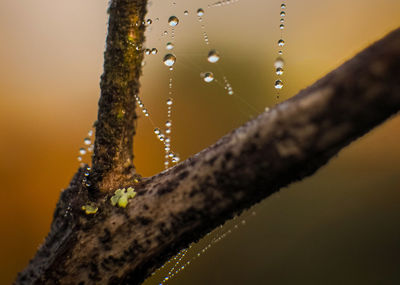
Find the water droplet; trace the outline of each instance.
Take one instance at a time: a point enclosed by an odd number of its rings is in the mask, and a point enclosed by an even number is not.
[[[174,27],[178,25],[179,23],[179,19],[175,16],[171,16],[168,21],[168,24],[172,27]]]
[[[172,158],[172,162],[176,163],[180,161],[180,157],[179,156],[175,154]]]
[[[80,163],[82,161],[82,157],[80,156],[78,156],[77,159]]]
[[[274,67],[277,68],[283,68],[284,64],[284,60],[280,57],[279,57],[275,60],[274,65]]]
[[[278,42],[278,46],[283,47],[285,44],[284,40],[282,39],[281,38]]]
[[[80,148],[79,152],[81,155],[85,155],[86,153],[87,152],[85,148]]]
[[[146,50],[145,48],[145,54],[148,55],[151,53],[151,50],[147,48]]]
[[[283,11],[281,11],[280,14],[281,17],[285,17],[286,13]]]
[[[175,64],[176,60],[176,57],[172,54],[168,54],[164,57],[163,61],[166,66],[171,67]]]
[[[86,145],[90,145],[91,143],[91,139],[88,137],[84,139],[84,144]]]
[[[151,51],[152,54],[154,55],[158,53],[158,50],[155,48],[154,47]]]
[[[93,130],[89,130],[88,132],[88,136],[91,137],[93,134]]]
[[[282,89],[283,85],[283,82],[281,80],[277,80],[275,83],[275,88],[278,89]]]
[[[147,22],[148,25],[151,25],[152,24],[152,20],[150,19],[148,19]]]
[[[206,73],[202,73],[201,76],[202,76],[204,81],[208,83],[212,82],[214,80],[214,76],[212,72],[204,72]]]
[[[200,7],[197,11],[197,15],[200,17],[204,15],[204,10],[201,8]]]
[[[190,13],[186,10],[184,12],[185,17],[186,16]]]
[[[167,103],[168,106],[171,106],[173,103],[173,99],[172,98],[168,98],[166,103]]]
[[[209,54],[208,55],[208,60],[210,63],[214,63],[218,62],[220,58],[219,53],[215,50],[210,50]]]
[[[168,50],[172,50],[174,48],[174,44],[170,42],[169,41],[166,45],[166,49]]]
[[[169,119],[168,121],[166,121],[165,125],[167,126],[165,127],[169,127],[168,128],[172,126],[172,123]]]
[[[279,26],[281,30],[284,29],[284,24],[280,24],[280,26]]]
[[[154,131],[155,134],[157,135],[161,134],[161,132],[159,128],[155,128]]]
[[[282,3],[284,4],[281,4],[281,9],[286,9],[286,4]]]
[[[277,69],[276,67],[276,74],[278,75],[282,75],[283,73],[283,68],[282,67],[278,67]]]

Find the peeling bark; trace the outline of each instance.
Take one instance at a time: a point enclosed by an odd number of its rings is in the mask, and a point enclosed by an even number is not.
[[[400,28],[393,32],[294,97],[284,102],[222,138],[217,143],[170,169],[150,178],[144,179],[134,185],[138,195],[130,201],[126,209],[112,207],[109,201],[110,194],[102,193],[96,201],[100,211],[94,215],[85,215],[80,207],[89,200],[88,191],[82,184],[84,168],[80,169],[69,186],[62,194],[57,206],[49,235],[27,268],[19,274],[15,284],[139,284],[157,268],[181,249],[196,241],[214,228],[283,187],[312,174],[322,166],[341,149],[399,111],[400,107]]]

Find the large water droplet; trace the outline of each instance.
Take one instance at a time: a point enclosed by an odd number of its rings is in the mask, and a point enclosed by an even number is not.
[[[197,11],[197,15],[200,17],[204,15],[204,10],[201,8],[200,7]]]
[[[179,23],[179,19],[175,16],[171,16],[168,21],[168,24],[172,27],[174,27],[178,25]]]
[[[285,44],[284,40],[282,39],[281,38],[278,42],[278,46],[283,47]]]
[[[276,74],[278,75],[282,75],[283,73],[283,68],[279,67],[277,68],[276,69]]]
[[[180,157],[179,156],[175,154],[172,158],[172,162],[177,163],[180,161]]]
[[[283,85],[283,82],[281,80],[277,80],[275,83],[275,88],[278,89],[282,89]]]
[[[214,63],[218,62],[220,58],[219,53],[215,50],[211,50],[208,55],[208,60],[210,63]]]
[[[284,64],[284,60],[280,57],[279,57],[275,60],[274,65],[274,67],[277,68],[283,68]]]
[[[202,73],[201,76],[202,76],[204,81],[207,83],[209,83],[213,81],[214,80],[214,76],[212,72],[204,72],[206,73]]]
[[[166,66],[171,67],[175,64],[176,60],[176,57],[172,54],[168,54],[164,57],[163,61]]]
[[[281,11],[280,14],[281,17],[285,17],[286,13],[283,11]]]

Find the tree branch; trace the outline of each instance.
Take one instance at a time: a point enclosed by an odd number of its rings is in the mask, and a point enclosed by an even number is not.
[[[139,284],[154,270],[179,250],[185,247],[228,219],[287,185],[313,173],[345,146],[400,110],[400,28],[393,32],[291,99],[266,112],[224,137],[215,144],[176,166],[153,177],[144,180],[135,186],[138,196],[130,201],[126,210],[110,206],[108,194],[98,200],[99,212],[92,216],[85,215],[79,208],[88,200],[86,188],[82,186],[83,168],[76,174],[69,188],[64,191],[57,206],[49,236],[27,268],[19,274],[16,284]]]
[[[133,137],[135,133],[135,121],[137,117],[135,111],[135,99],[134,95],[138,93],[143,55],[142,46],[144,42],[144,22],[147,0],[112,0],[109,9],[109,22],[106,51],[104,57],[104,72],[101,78],[101,97],[99,103],[98,119],[96,123],[96,136],[91,179],[93,186],[102,191],[112,190],[132,179],[135,172],[133,161]]]

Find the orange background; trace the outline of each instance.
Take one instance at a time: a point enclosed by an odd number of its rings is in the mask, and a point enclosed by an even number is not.
[[[33,255],[48,231],[56,201],[78,167],[77,154],[83,139],[96,117],[107,20],[107,1],[1,0],[0,6],[0,192],[3,202],[0,208],[0,284],[9,284]],[[400,118],[394,118],[351,145],[314,176],[291,186],[266,200],[255,208],[256,215],[246,218],[247,223],[212,248],[169,284],[400,284],[400,278],[400,163]],[[210,2],[202,0],[171,1],[153,0],[148,15],[154,22],[147,34],[147,47],[158,47],[159,54],[147,56],[140,94],[156,125],[162,125],[166,117],[165,101],[168,94],[168,71],[161,61],[166,51],[164,47],[172,35],[160,36],[164,30],[169,30],[166,19],[175,14],[181,20],[175,31],[175,40],[177,61],[174,73],[173,148],[184,158],[196,153],[268,106],[275,104],[274,75],[272,66],[277,50],[276,43],[280,36],[279,25],[280,1],[244,0],[223,7],[207,8]],[[282,95],[283,99],[293,95],[399,25],[400,5],[399,0],[367,1],[318,1],[314,0],[300,1],[287,0],[284,58],[286,62]],[[142,175],[149,176],[162,170],[162,148],[152,132],[152,126],[146,118],[141,117],[135,142],[135,164]],[[224,74],[233,86],[236,96],[230,97],[216,82],[209,84],[202,82],[199,73],[212,70],[220,83]],[[194,13],[200,6],[205,9],[204,23],[211,45],[207,47],[202,39],[202,31]],[[204,60],[211,46],[221,52],[221,60],[217,67]],[[163,275],[159,273],[148,284],[158,284]],[[202,241],[196,247],[206,246],[207,241]],[[189,16],[183,16],[183,10],[189,10]]]

